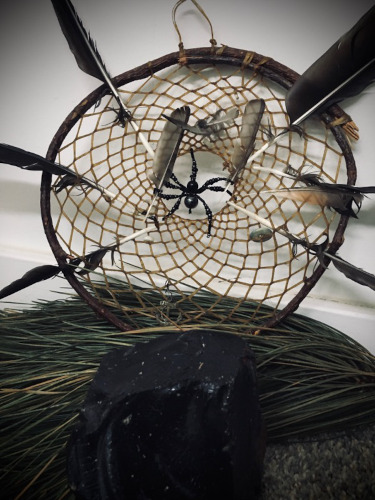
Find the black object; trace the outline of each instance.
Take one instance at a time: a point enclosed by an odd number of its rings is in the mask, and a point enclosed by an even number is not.
[[[217,177],[207,180],[200,188],[196,180],[198,172],[198,168],[192,147],[190,151],[192,162],[192,172],[189,180],[186,186],[181,183],[173,172],[170,174],[170,178],[175,184],[169,181],[164,183],[164,186],[168,188],[180,190],[181,192],[179,195],[165,194],[159,189],[155,189],[156,194],[162,199],[171,200],[176,199],[175,203],[171,209],[164,218],[165,219],[174,213],[179,209],[182,199],[185,198],[184,202],[185,206],[189,209],[189,213],[198,206],[199,200],[204,206],[208,221],[208,227],[207,236],[211,237],[211,232],[213,215],[211,209],[200,195],[205,191],[208,190],[216,192],[225,192],[226,188],[219,186],[214,186],[215,183],[222,181],[233,183],[226,177]]]
[[[107,69],[97,49],[96,44],[89,34],[86,30],[73,5],[70,0],[51,0],[62,31],[64,35],[80,69],[86,73],[98,79],[103,82],[108,90],[113,96],[119,106],[117,113],[118,121],[122,126],[125,126],[126,120],[131,118],[130,112],[125,106],[121,98],[117,89],[114,85]]]
[[[255,499],[260,491],[262,468],[265,446],[265,437],[258,398],[254,357],[244,340],[238,336],[222,332],[193,330],[185,333],[164,335],[156,339],[127,348],[116,349],[104,357],[87,395],[80,417],[80,422],[73,431],[68,447],[68,470],[69,482],[78,499],[131,499],[156,500],[211,499],[242,500]]]
[[[53,175],[64,176],[66,187],[69,185],[78,185],[91,187],[92,189],[96,189],[103,193],[103,188],[94,182],[82,176],[78,176],[74,171],[60,164],[50,161],[43,157],[36,154],[11,145],[0,143],[0,163],[12,165],[24,170],[45,172]],[[60,186],[64,187],[60,180],[58,184],[59,186],[58,191],[61,191]],[[72,182],[68,182],[68,177]]]
[[[21,278],[17,279],[11,283],[0,290],[0,299],[2,299],[32,285],[41,281],[49,279],[56,276],[60,272],[60,268],[58,266],[50,265],[42,265],[34,268],[25,273]]]
[[[291,124],[298,124],[316,112],[321,113],[333,104],[358,95],[368,86],[375,81],[375,5],[359,19],[353,27],[338,40],[298,78],[292,87],[288,90],[285,101],[287,112],[290,118]]]

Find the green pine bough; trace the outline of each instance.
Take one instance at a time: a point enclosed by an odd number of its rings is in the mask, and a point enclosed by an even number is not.
[[[79,297],[63,295],[61,300],[34,303],[31,307],[19,310],[9,309],[0,312],[1,407],[2,421],[1,454],[1,482],[11,498],[23,498],[39,500],[43,498],[66,499],[71,497],[67,483],[65,469],[65,446],[88,388],[103,355],[113,348],[146,341],[161,334],[173,334],[178,330],[173,324],[161,326],[153,314],[160,306],[160,295],[152,290],[140,291],[143,303],[141,312],[139,298],[125,285],[117,284],[122,301],[128,305],[127,321],[135,330],[124,333],[97,317]],[[261,404],[270,443],[375,424],[375,357],[351,338],[328,326],[300,315],[291,315],[276,328],[257,335],[247,335],[246,338],[256,357]],[[184,330],[199,328],[217,329],[241,335],[250,327],[237,320],[239,315],[248,316],[251,308],[259,308],[259,304],[244,302],[239,308],[236,302],[227,297],[222,304],[222,317],[219,325],[216,317],[205,316],[202,320],[184,324]],[[215,296],[201,290],[199,296],[201,307],[208,308],[216,300]],[[190,305],[182,300],[181,309]]]

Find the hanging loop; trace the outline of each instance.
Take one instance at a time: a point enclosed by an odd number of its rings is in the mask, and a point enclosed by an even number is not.
[[[178,27],[176,20],[176,12],[179,6],[187,0],[178,0],[173,9],[172,14],[172,18],[175,29],[179,38],[179,42],[178,46],[181,54],[184,50],[184,45],[182,39],[181,33]],[[207,21],[209,25],[211,33],[210,43],[213,49],[216,47],[217,43],[214,34],[212,24],[209,18],[203,9],[196,0],[191,0],[194,5]]]

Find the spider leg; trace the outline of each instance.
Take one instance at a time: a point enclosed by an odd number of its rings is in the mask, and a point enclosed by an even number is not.
[[[184,190],[181,188],[185,187],[181,185],[177,185],[170,183],[172,182],[167,181],[164,185],[163,187],[174,189]]]
[[[228,193],[231,197],[233,193],[230,191],[225,187],[225,188],[221,186],[213,186],[213,184],[219,181],[223,180],[228,181],[228,178],[226,178],[220,177],[222,178],[217,178],[211,179],[207,181],[198,189],[197,194],[202,194],[205,190],[209,190],[215,192],[228,192]],[[230,181],[229,181],[232,185],[234,183]]]
[[[204,206],[206,213],[208,221],[208,226],[207,237],[210,237],[211,235],[211,231],[212,225],[213,215],[211,210],[203,198],[198,195],[197,194],[197,198],[201,201]]]
[[[190,178],[191,181],[196,181],[197,174],[198,172],[198,167],[195,158],[193,148],[190,148],[190,152],[192,160],[192,172]]]
[[[183,192],[186,189],[184,185],[182,185],[174,173],[172,172],[170,176],[170,180],[171,178],[177,185],[177,187],[172,184],[169,182],[165,183],[166,188],[167,187],[171,187],[175,189],[181,189]]]
[[[228,192],[228,193],[231,197],[233,193],[225,188],[220,186],[212,186],[205,189],[207,190],[215,192]]]
[[[181,201],[184,196],[183,192],[182,194],[178,195],[163,195],[164,199],[177,199],[176,203],[174,205],[169,211],[163,218],[163,220],[164,220],[168,217],[174,213],[179,209],[181,202]]]
[[[179,189],[185,193],[186,189],[179,181],[173,172],[170,176],[170,180],[171,179],[177,184],[173,184],[169,181],[165,182],[161,188],[154,188],[154,194],[160,195],[162,192],[162,188],[164,187],[174,189]]]
[[[201,193],[217,182],[222,181],[227,181],[227,183],[229,179],[226,177],[215,177],[217,178],[210,179],[204,183],[201,187],[200,189],[196,192]]]
[[[160,193],[160,198],[167,200],[171,200],[181,198],[185,195],[182,193],[178,195],[176,195]]]
[[[173,184],[168,181],[162,186],[167,188],[181,190],[183,195],[184,194],[186,193],[186,189],[183,185],[178,182],[178,186]],[[176,198],[180,195],[168,195],[163,193],[163,189],[155,188],[154,189],[154,194],[164,199],[174,199],[172,198],[168,198],[168,196],[172,196],[172,197]]]

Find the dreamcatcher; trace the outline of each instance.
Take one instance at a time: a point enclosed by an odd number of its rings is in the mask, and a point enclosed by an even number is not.
[[[374,57],[370,40],[375,10],[371,10],[343,39],[339,49],[335,46],[300,79],[296,73],[271,59],[253,52],[217,45],[210,22],[200,6],[193,2],[211,26],[210,47],[185,50],[176,20],[176,11],[184,0],[178,2],[173,11],[174,24],[180,39],[179,50],[113,78],[108,73],[96,47],[68,0],[53,2],[60,24],[81,69],[102,81],[103,85],[89,95],[71,112],[53,138],[46,159],[7,145],[1,147],[1,161],[32,170],[42,170],[41,203],[45,231],[58,265],[38,267],[2,291],[2,297],[34,282],[63,273],[74,289],[98,312],[121,329],[128,330],[127,309],[116,283],[126,283],[139,301],[139,314],[153,316],[158,322],[180,326],[209,315],[219,321],[223,318],[222,305],[226,297],[235,297],[238,307],[245,301],[252,305],[246,317],[236,315],[236,321],[271,327],[294,310],[317,282],[330,262],[347,276],[375,289],[375,277],[352,266],[337,256],[349,216],[355,217],[365,194],[375,192],[373,187],[355,188],[356,169],[346,134],[356,135],[355,124],[334,102],[359,92],[374,79]],[[325,71],[323,86],[317,75],[331,57],[351,59],[346,74]],[[160,292],[160,307],[150,306],[146,296],[151,289]],[[216,298],[207,306],[204,300],[205,290]],[[312,75],[319,89],[311,90],[309,80]],[[58,217],[51,217],[51,205],[57,207]],[[308,119],[318,111],[320,120]]]
[[[43,225],[58,265],[37,267],[1,291],[0,297],[61,273],[93,309],[123,331],[136,330],[148,333],[118,339],[84,323],[87,337],[73,331],[71,322],[65,332],[48,325],[58,339],[56,343],[45,331],[23,337],[11,331],[4,338],[5,365],[10,370],[5,395],[10,395],[10,422],[3,425],[17,435],[9,434],[4,449],[11,462],[5,473],[21,470],[28,482],[17,497],[28,494],[47,469],[52,469],[50,477],[34,490],[36,499],[59,489],[58,498],[68,497],[66,478],[59,482],[64,466],[53,461],[60,455],[67,461],[69,487],[81,498],[232,498],[255,498],[260,491],[265,445],[264,422],[270,434],[286,436],[324,428],[340,428],[349,422],[372,422],[372,356],[328,331],[307,331],[241,338],[241,334],[273,326],[297,308],[330,263],[350,278],[375,290],[375,277],[337,257],[349,216],[355,218],[365,194],[375,193],[375,187],[355,187],[356,168],[347,137],[357,132],[349,117],[333,103],[359,92],[374,79],[373,29],[375,11],[373,7],[350,31],[302,76],[260,54],[217,45],[211,28],[210,48],[184,49],[175,14],[182,0],[173,9],[173,20],[180,39],[179,50],[111,79],[97,50],[69,0],[52,0],[59,22],[81,69],[104,82],[72,111],[56,133],[45,158],[9,145],[0,145],[0,161],[29,170],[43,170],[41,193]],[[83,404],[81,395],[94,370],[87,368],[102,358]],[[169,323],[173,332],[184,327],[190,333],[159,335]],[[263,370],[263,399],[258,395],[257,376]],[[66,442],[78,407],[79,419]],[[345,60],[340,73],[331,62]],[[50,455],[44,465],[41,456],[44,448]],[[47,318],[60,323],[61,312]],[[114,345],[118,348],[102,357],[103,352]],[[329,388],[321,383],[331,373]],[[67,301],[70,319],[74,301]],[[248,346],[258,347],[257,358]],[[320,120],[309,118],[318,111]],[[208,19],[195,0],[194,5]]]

